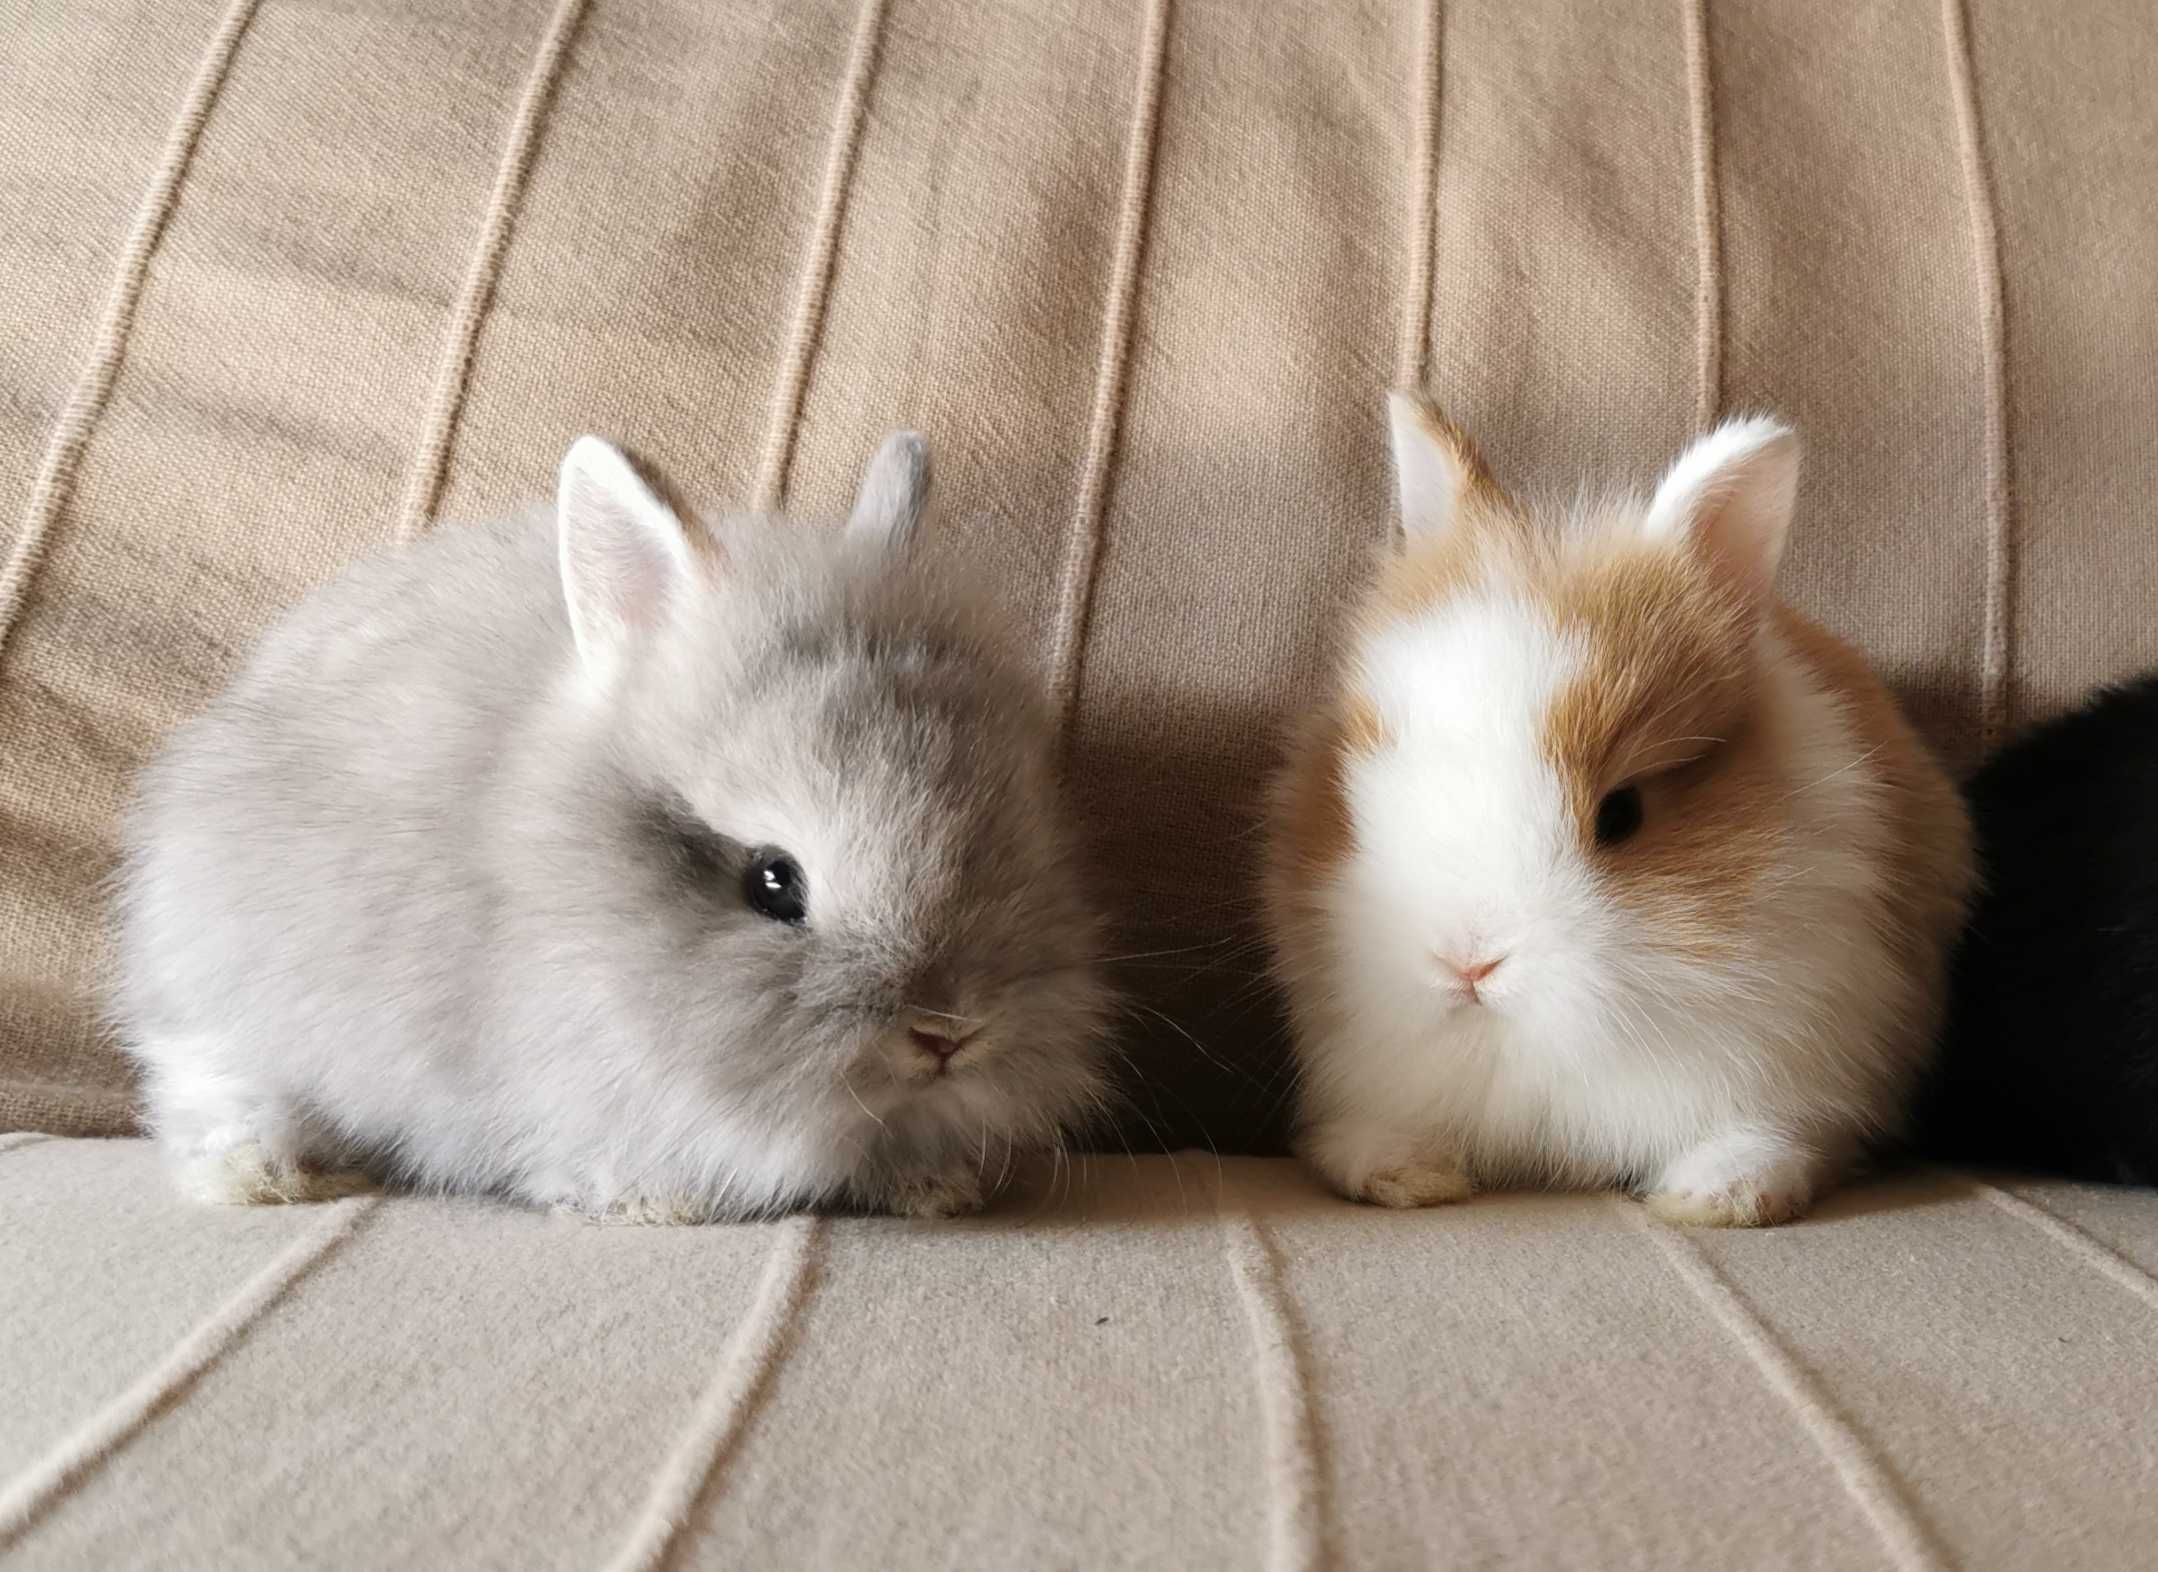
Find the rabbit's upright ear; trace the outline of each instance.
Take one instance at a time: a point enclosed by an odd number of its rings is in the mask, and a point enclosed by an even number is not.
[[[676,598],[690,591],[702,570],[679,516],[642,480],[621,450],[595,435],[579,437],[564,457],[560,471],[557,509],[562,587],[579,654],[588,664],[605,660],[662,624]]]
[[[1404,534],[1412,541],[1438,539],[1458,532],[1474,521],[1511,516],[1512,504],[1496,484],[1472,440],[1419,391],[1397,390],[1387,396],[1389,443]]]
[[[1795,505],[1801,449],[1795,433],[1771,418],[1748,417],[1730,420],[1695,441],[1672,466],[1655,493],[1642,528],[1646,538],[1681,543],[1749,601],[1765,601],[1784,550]]]
[[[929,446],[921,434],[898,430],[885,439],[866,466],[847,528],[850,537],[881,544],[892,553],[907,551],[918,531],[926,506],[930,482]]]

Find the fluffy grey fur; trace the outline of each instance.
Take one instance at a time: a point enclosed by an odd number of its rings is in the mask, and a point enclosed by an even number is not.
[[[414,549],[360,564],[287,615],[232,684],[147,770],[128,821],[120,895],[119,1026],[143,1069],[150,1117],[190,1189],[216,1200],[279,1200],[335,1193],[363,1173],[425,1188],[486,1191],[631,1220],[695,1220],[830,1203],[935,1215],[974,1208],[1018,1149],[1048,1143],[1102,1099],[1108,995],[1096,964],[1098,935],[1057,798],[1049,720],[987,613],[911,551],[927,471],[920,439],[899,435],[879,451],[845,530],[754,516],[683,525],[608,445],[587,437],[570,450],[555,511],[438,533]],[[802,871],[807,920],[778,922],[749,905],[746,871],[780,851]]]

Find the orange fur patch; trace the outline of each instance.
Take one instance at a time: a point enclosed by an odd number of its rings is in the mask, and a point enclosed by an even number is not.
[[[1293,882],[1318,877],[1347,858],[1354,847],[1354,824],[1346,797],[1346,765],[1354,752],[1379,745],[1384,735],[1376,730],[1352,730],[1351,716],[1362,712],[1374,729],[1377,720],[1367,704],[1321,711],[1293,749],[1290,765],[1277,783],[1274,806],[1275,841],[1284,876]]]
[[[1618,900],[1648,919],[1673,948],[1704,959],[1720,954],[1743,923],[1744,907],[1775,853],[1786,822],[1772,738],[1755,712],[1754,613],[1693,556],[1639,541],[1629,520],[1617,516],[1561,545],[1538,591],[1558,626],[1583,642],[1588,665],[1556,698],[1545,722],[1544,749],[1566,786],[1581,845]],[[1598,807],[1605,794],[1629,784],[1642,792],[1642,826],[1628,841],[1602,848],[1594,838]]]
[[[1523,542],[1512,539],[1512,527],[1503,523],[1504,516],[1487,513],[1465,516],[1461,527],[1436,538],[1411,537],[1404,550],[1384,563],[1357,619],[1360,631],[1367,634],[1474,591],[1501,572]]]
[[[1388,733],[1381,715],[1369,697],[1361,693],[1353,693],[1348,696],[1340,725],[1340,742],[1345,751],[1355,756],[1369,756],[1378,752],[1388,742]]]
[[[1418,425],[1450,461],[1459,478],[1460,501],[1467,505],[1511,509],[1511,501],[1497,484],[1474,442],[1428,398],[1416,397],[1415,414]]]
[[[1351,759],[1378,751],[1388,741],[1382,719],[1368,699],[1353,692],[1311,716],[1290,748],[1288,762],[1273,785],[1263,878],[1264,894],[1274,932],[1306,951],[1324,928],[1326,918],[1318,897],[1330,874],[1354,853],[1355,823],[1347,798],[1347,775]]]
[[[1901,713],[1889,691],[1858,651],[1790,608],[1776,606],[1776,629],[1821,685],[1842,699],[1867,760],[1865,768],[1884,785],[1893,836],[1888,938],[1925,986],[1929,1005],[1937,1007],[1945,986],[1947,949],[1961,929],[1978,877],[1969,819],[1961,794]]]

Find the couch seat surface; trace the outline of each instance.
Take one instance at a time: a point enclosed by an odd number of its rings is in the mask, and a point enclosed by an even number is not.
[[[2158,1199],[2147,1193],[1936,1172],[1892,1177],[1846,1192],[1803,1225],[1755,1233],[1673,1233],[1613,1197],[1503,1196],[1406,1216],[1336,1202],[1284,1160],[1107,1157],[1030,1174],[985,1218],[943,1225],[842,1218],[679,1230],[599,1227],[477,1202],[395,1197],[280,1210],[206,1210],[175,1197],[145,1142],[0,1137],[0,1304],[7,1400],[0,1402],[0,1549],[11,1566],[1067,1566],[2148,1567],[2158,1517]]]

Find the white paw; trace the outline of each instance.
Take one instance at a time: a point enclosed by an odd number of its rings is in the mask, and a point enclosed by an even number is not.
[[[273,1153],[259,1142],[250,1140],[190,1158],[181,1168],[182,1187],[200,1201],[228,1205],[300,1204],[333,1200],[375,1189],[373,1181],[363,1173],[317,1169],[302,1160]]]
[[[1423,1163],[1403,1163],[1376,1169],[1350,1188],[1350,1198],[1386,1207],[1399,1209],[1424,1208],[1466,1200],[1474,1191],[1469,1175],[1458,1169]]]
[[[1801,1216],[1813,1202],[1815,1157],[1775,1136],[1747,1131],[1718,1136],[1670,1163],[1645,1201],[1651,1213],[1661,1220],[1682,1225],[1717,1227],[1761,1227],[1783,1223]]]
[[[1713,1190],[1658,1190],[1645,1197],[1649,1211],[1660,1220],[1680,1225],[1710,1227],[1764,1227],[1791,1221],[1803,1215],[1812,1200],[1807,1187],[1762,1186],[1751,1181],[1741,1180]]]
[[[1307,1129],[1298,1149],[1308,1166],[1330,1187],[1349,1199],[1394,1208],[1423,1208],[1466,1200],[1474,1190],[1473,1182],[1461,1166],[1445,1160],[1445,1145],[1428,1131],[1352,1113],[1316,1123]]]
[[[698,1226],[718,1220],[719,1210],[710,1198],[677,1193],[633,1192],[604,1201],[583,1201],[558,1204],[556,1210],[585,1222],[608,1226]]]
[[[974,1172],[962,1169],[948,1172],[907,1176],[895,1185],[887,1207],[893,1215],[912,1218],[945,1219],[981,1212],[986,1203],[979,1179]]]

